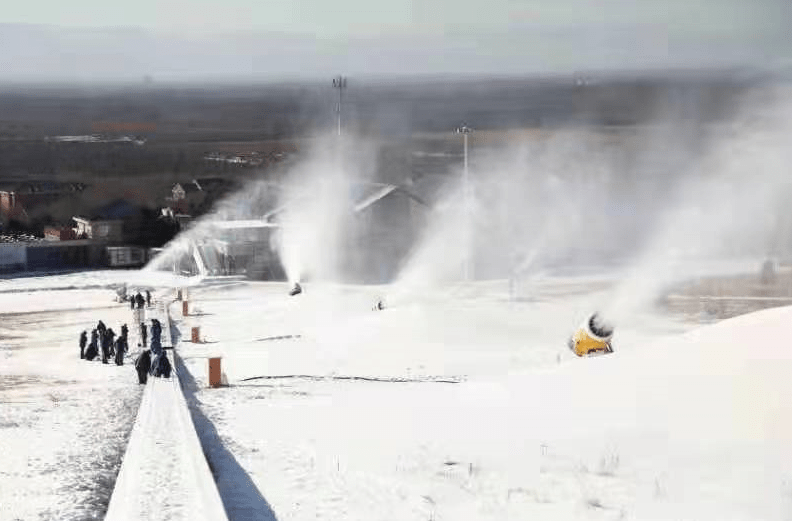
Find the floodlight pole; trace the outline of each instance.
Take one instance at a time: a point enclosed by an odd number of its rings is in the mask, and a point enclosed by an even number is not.
[[[333,87],[337,89],[339,94],[338,101],[336,108],[337,116],[337,135],[341,137],[341,130],[342,128],[341,123],[343,92],[347,85],[347,78],[340,75],[333,79]]]
[[[456,133],[462,134],[463,138],[463,194],[464,216],[468,240],[464,262],[464,270],[463,275],[465,281],[469,281],[471,273],[471,262],[472,232],[471,226],[472,226],[470,202],[470,187],[468,163],[468,136],[473,130],[466,125],[456,128]]]

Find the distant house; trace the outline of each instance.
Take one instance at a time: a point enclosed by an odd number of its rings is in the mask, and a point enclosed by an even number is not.
[[[72,218],[76,224],[74,231],[78,239],[85,239],[102,240],[112,242],[119,242],[123,241],[124,237],[123,229],[124,221],[119,219],[107,220],[77,216]]]
[[[25,182],[9,185],[0,190],[0,213],[4,218],[17,220],[23,222],[28,222],[31,211],[36,207],[48,205],[64,197],[82,192],[87,186],[82,183],[71,183],[47,181],[39,181],[35,182]]]
[[[189,215],[199,215],[208,212],[213,204],[223,196],[230,192],[235,186],[234,182],[221,178],[199,178],[189,182],[177,183],[172,187],[171,194],[166,199],[175,213]]]
[[[44,228],[44,239],[50,241],[56,241],[75,240],[77,237],[74,227],[62,225],[58,225],[54,226],[49,226]]]
[[[75,224],[74,231],[77,238],[92,239],[113,242],[121,242],[134,239],[139,235],[142,224],[142,208],[124,199],[117,199],[104,205],[97,207],[86,215],[72,217]]]

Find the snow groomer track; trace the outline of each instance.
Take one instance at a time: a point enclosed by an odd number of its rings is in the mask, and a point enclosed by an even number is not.
[[[183,394],[171,351],[167,351],[173,370],[170,379],[149,377],[133,429],[106,515],[106,521],[137,520],[213,520],[226,521],[227,517],[217,488],[201,447]],[[162,345],[171,346],[169,314],[163,303],[157,303],[154,308],[146,310],[147,319],[158,318],[163,325]]]

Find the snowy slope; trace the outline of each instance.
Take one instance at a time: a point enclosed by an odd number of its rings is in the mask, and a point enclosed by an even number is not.
[[[178,376],[174,373],[170,379],[151,378],[147,384],[120,472],[110,502],[106,517],[108,521],[139,520],[222,520],[226,518],[221,500],[197,438],[179,383]]]
[[[533,302],[509,303],[503,285],[479,284],[407,299],[380,313],[369,308],[387,289],[308,286],[304,295],[289,299],[286,285],[254,284],[222,290],[202,289],[191,292],[200,313],[183,326],[199,325],[208,344],[184,345],[181,354],[199,384],[204,381],[206,356],[222,355],[231,388],[198,390],[195,399],[239,464],[247,471],[279,520],[328,518],[337,519],[784,519],[792,513],[792,452],[784,444],[792,438],[789,396],[792,357],[783,341],[792,331],[792,308],[770,310],[679,335],[684,326],[658,317],[639,317],[617,327],[616,355],[591,359],[572,358],[564,346],[566,337],[600,298],[596,291],[562,291],[564,285],[553,283],[554,291],[539,292]]]
[[[530,301],[509,302],[506,282],[487,282],[389,298],[389,288],[305,285],[305,294],[291,298],[286,284],[215,281],[190,288],[192,314],[181,322],[186,397],[230,519],[339,520],[668,519],[788,519],[792,513],[792,412],[789,401],[792,357],[784,340],[792,333],[792,308],[777,308],[697,329],[663,316],[639,315],[617,326],[615,355],[590,359],[575,359],[563,345],[568,335],[604,297],[602,281],[571,277],[535,282]],[[141,395],[133,369],[78,360],[76,335],[100,318],[116,329],[131,317],[127,306],[112,303],[113,290],[93,287],[90,277],[53,277],[52,287],[75,287],[49,292],[41,279],[17,279],[0,298],[26,312],[6,315],[0,324],[2,372],[0,391],[1,519],[82,519],[103,514]],[[141,466],[129,478],[163,501],[162,518],[188,517],[186,495],[200,493],[201,486],[185,484],[184,495],[166,497],[156,484],[169,479]],[[205,389],[206,356],[221,355],[230,387]],[[167,437],[141,446],[153,454],[180,454]],[[190,475],[195,458],[182,458],[168,476]],[[199,326],[206,343],[189,343],[189,328]],[[377,313],[370,308],[383,295],[389,308]],[[170,424],[171,414],[150,418]]]
[[[149,377],[129,442],[105,518],[109,521],[121,521],[143,519],[220,521],[227,519],[222,502],[198,440],[182,391],[177,370],[173,370],[170,379]],[[146,309],[147,318],[157,318],[163,326],[162,345],[170,345],[170,320],[167,308],[168,294]],[[176,367],[171,351],[167,351],[172,367]]]
[[[3,314],[0,323],[0,520],[52,519],[71,520],[100,518],[105,510],[141,395],[129,361],[123,367],[79,360],[78,336],[82,330],[94,327],[99,319],[118,332],[122,323],[131,321],[128,307],[113,303],[114,292],[107,290],[40,291],[47,279],[37,278],[3,281],[14,285],[14,293],[0,293],[0,308]],[[59,287],[63,281],[55,278],[49,282]]]

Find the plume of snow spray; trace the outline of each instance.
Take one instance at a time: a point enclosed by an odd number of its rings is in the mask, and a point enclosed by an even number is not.
[[[279,220],[281,227],[278,235],[277,248],[289,281],[293,283],[309,278],[314,280],[337,281],[342,277],[342,265],[351,246],[347,241],[352,223],[353,200],[356,185],[368,175],[372,167],[371,144],[359,139],[353,141],[346,138],[337,138],[325,146],[317,147],[306,161],[302,163],[290,173],[279,200],[279,205],[283,210]]]
[[[351,141],[339,138],[317,140],[303,159],[281,175],[286,179],[282,186],[263,180],[248,182],[244,188],[220,201],[214,211],[198,220],[168,244],[164,251],[146,267],[150,270],[169,270],[184,259],[194,256],[201,243],[217,239],[233,242],[237,240],[260,240],[254,235],[249,236],[242,230],[229,231],[217,224],[223,221],[238,220],[267,221],[274,231],[270,243],[261,247],[276,249],[289,280],[293,282],[309,277],[313,279],[334,280],[338,278],[340,265],[346,248],[345,239],[351,213],[353,186],[371,169],[373,145],[361,140]],[[210,254],[202,251],[202,261],[206,261]]]
[[[792,153],[788,144],[792,122],[792,105],[788,101],[789,88],[775,86],[772,96],[746,99],[742,110],[728,126],[723,126],[706,153],[686,169],[685,176],[677,185],[676,197],[671,200],[648,245],[605,309],[606,315],[616,321],[625,319],[663,294],[669,284],[702,275],[714,275],[720,270],[732,271],[744,268],[745,264],[732,264],[743,260],[749,262],[752,269],[757,269],[762,259],[790,246],[779,243],[778,237],[787,237],[792,231],[786,205],[792,194],[792,180],[789,175]]]

